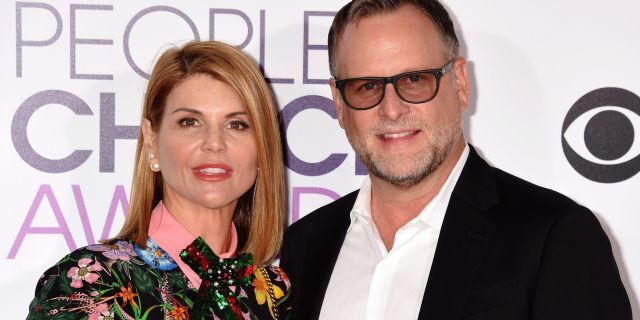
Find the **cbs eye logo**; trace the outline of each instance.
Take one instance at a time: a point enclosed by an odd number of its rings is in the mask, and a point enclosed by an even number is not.
[[[640,132],[640,97],[630,91],[619,88],[601,88],[590,92],[581,97],[569,110],[562,125],[562,147],[567,160],[576,171],[586,178],[596,182],[607,183],[614,183],[626,180],[640,172],[640,139],[636,139],[636,132]]]

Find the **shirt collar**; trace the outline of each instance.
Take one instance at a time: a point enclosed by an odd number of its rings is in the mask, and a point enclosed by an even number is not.
[[[422,222],[439,231],[441,228],[451,195],[469,155],[470,149],[466,143],[465,148],[445,182],[436,195],[418,215],[407,224]],[[364,179],[355,202],[350,214],[350,218],[351,222],[347,232],[349,232],[356,221],[361,221],[369,224],[373,224],[371,214],[371,181],[369,175]]]
[[[201,280],[198,275],[181,260],[180,256],[180,252],[193,242],[196,237],[180,224],[160,201],[156,207],[152,211],[148,235],[156,244],[170,255],[189,279],[195,287],[199,287]],[[232,221],[230,233],[229,250],[217,255],[221,258],[228,258],[234,256],[236,252],[238,243],[237,231]]]
[[[449,202],[454,188],[460,176],[469,154],[469,146],[466,145],[459,159],[444,183],[436,195],[414,220],[417,221],[421,221],[433,228],[440,231]]]
[[[372,224],[371,209],[370,205],[371,201],[371,181],[369,176],[366,176],[364,179],[353,207],[350,213],[350,218],[351,222],[347,232],[349,232],[356,221],[362,221],[369,224]]]

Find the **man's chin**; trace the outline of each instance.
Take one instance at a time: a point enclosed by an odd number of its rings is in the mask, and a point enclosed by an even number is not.
[[[369,168],[369,172],[375,176],[379,179],[388,183],[394,186],[402,188],[409,188],[414,186],[418,184],[428,176],[432,171],[424,168],[416,168],[406,169],[408,168],[396,169],[395,170],[388,168],[375,168]]]

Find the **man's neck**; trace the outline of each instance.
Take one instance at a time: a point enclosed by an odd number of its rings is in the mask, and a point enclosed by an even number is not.
[[[452,148],[444,161],[435,170],[416,185],[408,188],[399,187],[388,183],[376,177],[371,176],[371,210],[372,218],[388,251],[392,248],[397,230],[416,217],[434,198],[443,186],[463,152],[466,144],[465,139],[460,139]]]

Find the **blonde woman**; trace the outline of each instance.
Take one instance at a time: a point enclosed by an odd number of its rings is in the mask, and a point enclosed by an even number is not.
[[[143,109],[143,115],[137,149],[129,212],[123,227],[115,239],[76,250],[65,257],[42,276],[38,283],[34,300],[30,306],[29,319],[56,317],[70,319],[286,319],[290,308],[287,301],[290,280],[280,268],[270,265],[281,244],[285,216],[284,201],[285,197],[284,174],[276,108],[264,79],[254,63],[238,50],[222,42],[189,42],[184,47],[167,50],[158,60],[150,76]]]

